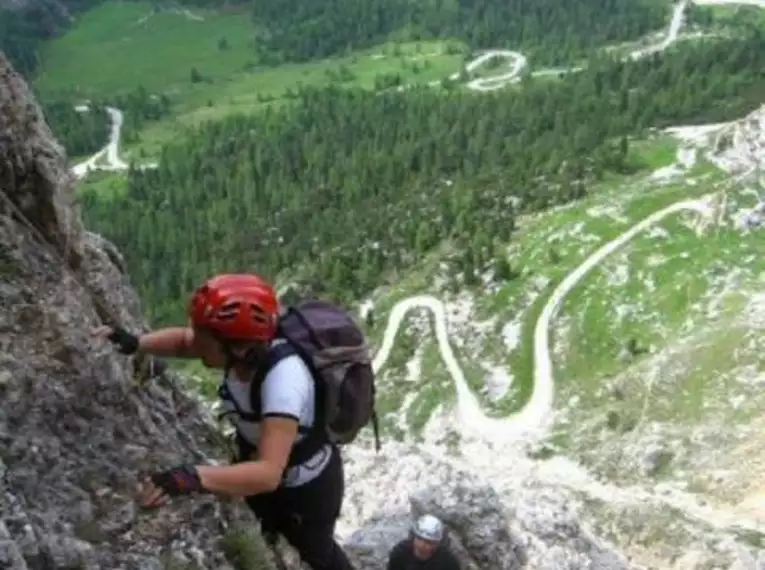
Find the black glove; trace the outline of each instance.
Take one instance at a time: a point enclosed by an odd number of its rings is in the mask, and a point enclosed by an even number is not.
[[[151,481],[156,487],[160,488],[169,496],[177,496],[200,492],[204,492],[199,475],[195,466],[191,465],[180,465],[166,471],[155,473],[150,476]]]
[[[128,355],[132,355],[138,350],[139,344],[139,338],[118,326],[113,328],[113,331],[106,338],[115,345],[120,353]]]

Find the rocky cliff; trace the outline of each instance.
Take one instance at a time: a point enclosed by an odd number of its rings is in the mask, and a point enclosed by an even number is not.
[[[134,362],[92,342],[90,328],[117,320],[134,331],[144,329],[139,302],[119,264],[119,254],[104,241],[86,232],[74,207],[73,182],[67,170],[64,150],[56,143],[25,83],[0,52],[0,473],[3,477],[0,498],[0,569],[124,569],[184,568],[192,560],[201,568],[227,568],[220,542],[222,531],[238,514],[210,497],[180,502],[176,508],[145,514],[138,511],[133,501],[134,486],[141,471],[215,453],[214,436],[192,401],[174,389],[167,374],[141,390],[134,385]]]

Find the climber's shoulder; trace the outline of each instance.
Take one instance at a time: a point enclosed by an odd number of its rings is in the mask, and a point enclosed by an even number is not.
[[[440,570],[460,570],[460,564],[459,560],[454,552],[446,546],[442,546],[437,550],[436,554],[439,558],[439,564],[438,566]]]
[[[389,558],[391,562],[401,561],[407,558],[407,554],[411,551],[411,539],[407,538],[398,542],[390,551]]]

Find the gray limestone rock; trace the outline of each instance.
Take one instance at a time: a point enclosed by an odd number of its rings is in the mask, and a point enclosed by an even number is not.
[[[224,508],[209,497],[179,501],[173,507],[150,513],[138,512],[133,495],[138,477],[147,470],[215,455],[214,434],[198,411],[195,402],[176,389],[169,372],[145,389],[135,388],[132,360],[95,343],[89,331],[100,324],[118,322],[132,330],[145,330],[138,297],[130,286],[117,248],[85,231],[74,205],[74,189],[63,149],[55,140],[27,86],[0,53],[0,453],[2,481],[0,500],[0,567],[16,569],[163,569],[162,554],[172,545],[202,568],[222,568],[226,561],[218,542],[229,519],[240,517],[238,509]],[[196,511],[207,504],[206,516],[195,516]]]

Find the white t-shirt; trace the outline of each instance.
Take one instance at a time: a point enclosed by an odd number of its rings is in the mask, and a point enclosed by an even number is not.
[[[261,386],[261,418],[274,417],[286,417],[295,419],[302,427],[312,427],[315,416],[315,383],[310,371],[301,358],[296,355],[290,355],[279,361],[267,374]],[[327,444],[306,462],[286,469],[284,476],[283,487],[297,487],[315,479],[324,469],[329,462],[331,455],[331,446]],[[253,413],[250,394],[252,382],[241,382],[232,370],[224,381],[232,397],[241,411],[247,413]],[[260,423],[246,421],[239,416],[233,403],[223,399],[223,407],[226,412],[232,412],[229,416],[242,436],[252,445],[257,447],[260,437]],[[297,442],[307,436],[299,433]]]

